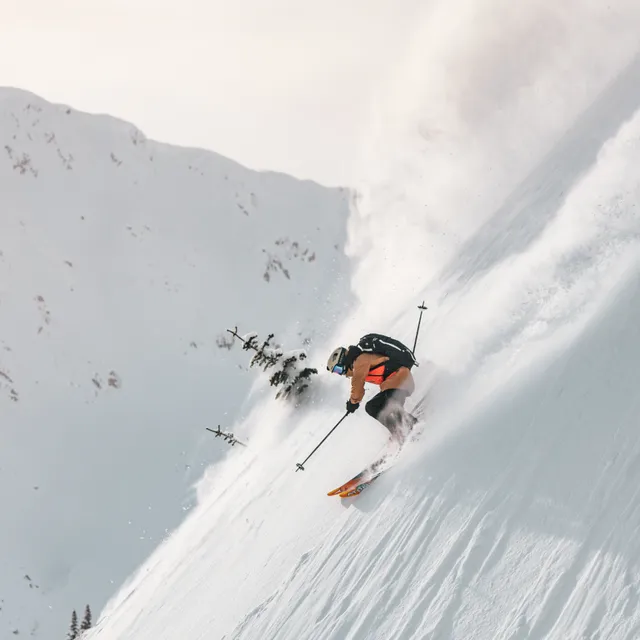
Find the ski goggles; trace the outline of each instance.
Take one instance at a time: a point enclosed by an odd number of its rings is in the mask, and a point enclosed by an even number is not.
[[[337,364],[335,365],[334,365],[331,371],[340,375],[343,375],[345,372],[345,368],[343,365]]]

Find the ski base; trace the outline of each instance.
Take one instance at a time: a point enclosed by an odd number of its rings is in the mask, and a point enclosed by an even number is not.
[[[388,454],[380,458],[344,484],[328,493],[327,496],[332,496],[337,495],[342,498],[347,497],[351,497],[358,494],[368,486],[393,464],[399,452],[398,450],[395,454]]]
[[[379,472],[370,479],[365,481],[350,489],[344,491],[339,494],[339,498],[347,498],[355,496],[360,494],[364,490],[372,484],[383,472]]]
[[[365,477],[367,470],[364,470],[342,485],[331,491],[327,493],[328,496],[332,496],[344,493],[352,489],[360,483]]]

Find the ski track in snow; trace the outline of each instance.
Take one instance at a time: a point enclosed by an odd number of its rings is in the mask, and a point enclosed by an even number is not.
[[[279,590],[252,612],[230,637],[237,638],[450,638],[482,637],[499,639],[608,637],[633,638],[640,624],[637,607],[639,585],[637,532],[640,527],[640,440],[637,433],[636,407],[629,407],[615,430],[602,429],[600,414],[566,423],[583,441],[575,446],[571,475],[556,491],[539,481],[554,458],[570,460],[571,452],[555,448],[566,434],[553,433],[560,425],[542,414],[529,423],[524,440],[501,454],[488,487],[481,491],[472,488],[484,484],[450,473],[442,462],[434,468],[427,459],[432,478],[414,468],[400,478],[379,480],[380,496],[362,494],[356,509],[337,534],[311,554],[307,553]],[[637,276],[623,303],[607,312],[608,323],[565,363],[562,380],[579,380],[586,369],[597,385],[599,378],[595,362],[610,371],[609,391],[617,402],[633,391],[633,373],[640,354],[640,321],[638,302],[640,280]],[[635,340],[635,355],[618,366],[616,353],[609,350],[609,335],[618,333]],[[541,389],[527,390],[523,401],[531,416],[530,396],[558,393],[554,378],[535,382]],[[477,444],[478,432],[472,442],[458,442],[455,446],[468,452]],[[576,398],[565,399],[560,406],[576,407]],[[573,497],[573,514],[562,502]],[[447,462],[461,457],[439,452]],[[557,412],[558,404],[549,403],[549,413]],[[512,409],[510,415],[524,415],[524,411]],[[583,466],[576,475],[575,459]],[[304,615],[295,615],[298,608],[306,610]]]
[[[501,472],[492,479],[493,485],[484,491],[474,491],[472,479],[449,476],[437,492],[430,488],[439,485],[436,479],[408,473],[399,478],[380,480],[381,497],[372,492],[359,498],[357,511],[324,533],[327,541],[301,554],[280,587],[251,612],[230,637],[307,638],[470,637],[541,638],[554,631],[553,637],[571,637],[554,628],[566,608],[577,609],[591,586],[609,585],[626,579],[627,599],[637,598],[638,580],[624,572],[624,563],[612,559],[613,529],[621,524],[637,496],[636,474],[628,477],[637,464],[638,444],[636,437],[630,460],[621,465],[615,452],[622,443],[617,432],[608,448],[603,448],[593,489],[585,496],[587,507],[582,527],[560,511],[553,501],[542,502],[536,495],[536,481],[548,460],[542,456],[531,460],[527,443],[518,443]],[[574,536],[579,533],[584,542],[580,546],[568,537],[532,536],[523,531],[522,518],[529,519],[531,506],[540,508],[549,519],[561,518]],[[470,590],[475,601],[472,635],[454,635],[454,622],[468,605]],[[604,625],[604,605],[599,603],[585,619],[592,632]],[[619,603],[618,610],[629,628],[637,623],[633,607]],[[502,616],[495,613],[512,588],[521,593],[522,600],[502,605]],[[252,506],[259,508],[257,500],[245,505],[241,512],[251,517]],[[183,570],[185,580],[193,580],[193,565]],[[442,464],[430,471],[447,476],[446,465]],[[496,582],[506,578],[513,582],[507,586],[502,581],[496,594]],[[180,595],[190,599],[197,594],[186,590]],[[638,528],[638,516],[625,527]],[[530,439],[541,439],[540,432],[530,432]],[[589,512],[602,516],[590,523]],[[461,445],[471,450],[476,442]],[[554,444],[551,437],[547,457]],[[580,361],[572,366],[582,370]]]

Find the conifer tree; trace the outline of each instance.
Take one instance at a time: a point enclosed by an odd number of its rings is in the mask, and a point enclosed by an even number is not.
[[[67,640],[75,640],[78,636],[78,621],[77,614],[75,610],[73,610],[72,614],[70,627],[69,631],[67,635]]]
[[[91,628],[92,624],[92,615],[91,610],[88,604],[86,606],[83,620],[80,626],[80,631],[85,631]]]
[[[250,333],[244,336],[238,335],[237,327],[233,330],[226,330],[241,341],[243,350],[251,350],[256,351],[250,362],[250,366],[260,366],[265,372],[270,369],[274,369],[269,378],[270,385],[283,387],[277,392],[276,397],[285,399],[291,397],[298,399],[308,388],[311,382],[311,376],[318,373],[317,369],[299,365],[308,356],[304,350],[298,350],[285,353],[280,346],[274,346],[270,343],[274,337],[272,333],[260,344],[256,333]]]

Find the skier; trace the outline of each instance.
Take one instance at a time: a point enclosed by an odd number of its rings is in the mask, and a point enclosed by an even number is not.
[[[412,352],[400,342],[379,334],[369,334],[361,339],[358,345],[352,345],[347,348],[339,347],[333,351],[327,362],[327,369],[331,372],[351,379],[351,393],[346,405],[347,413],[353,413],[358,409],[365,393],[365,381],[379,386],[381,391],[365,404],[365,409],[369,415],[376,419],[388,429],[392,439],[401,445],[417,419],[404,409],[404,403],[416,388],[410,369],[416,362]]]

